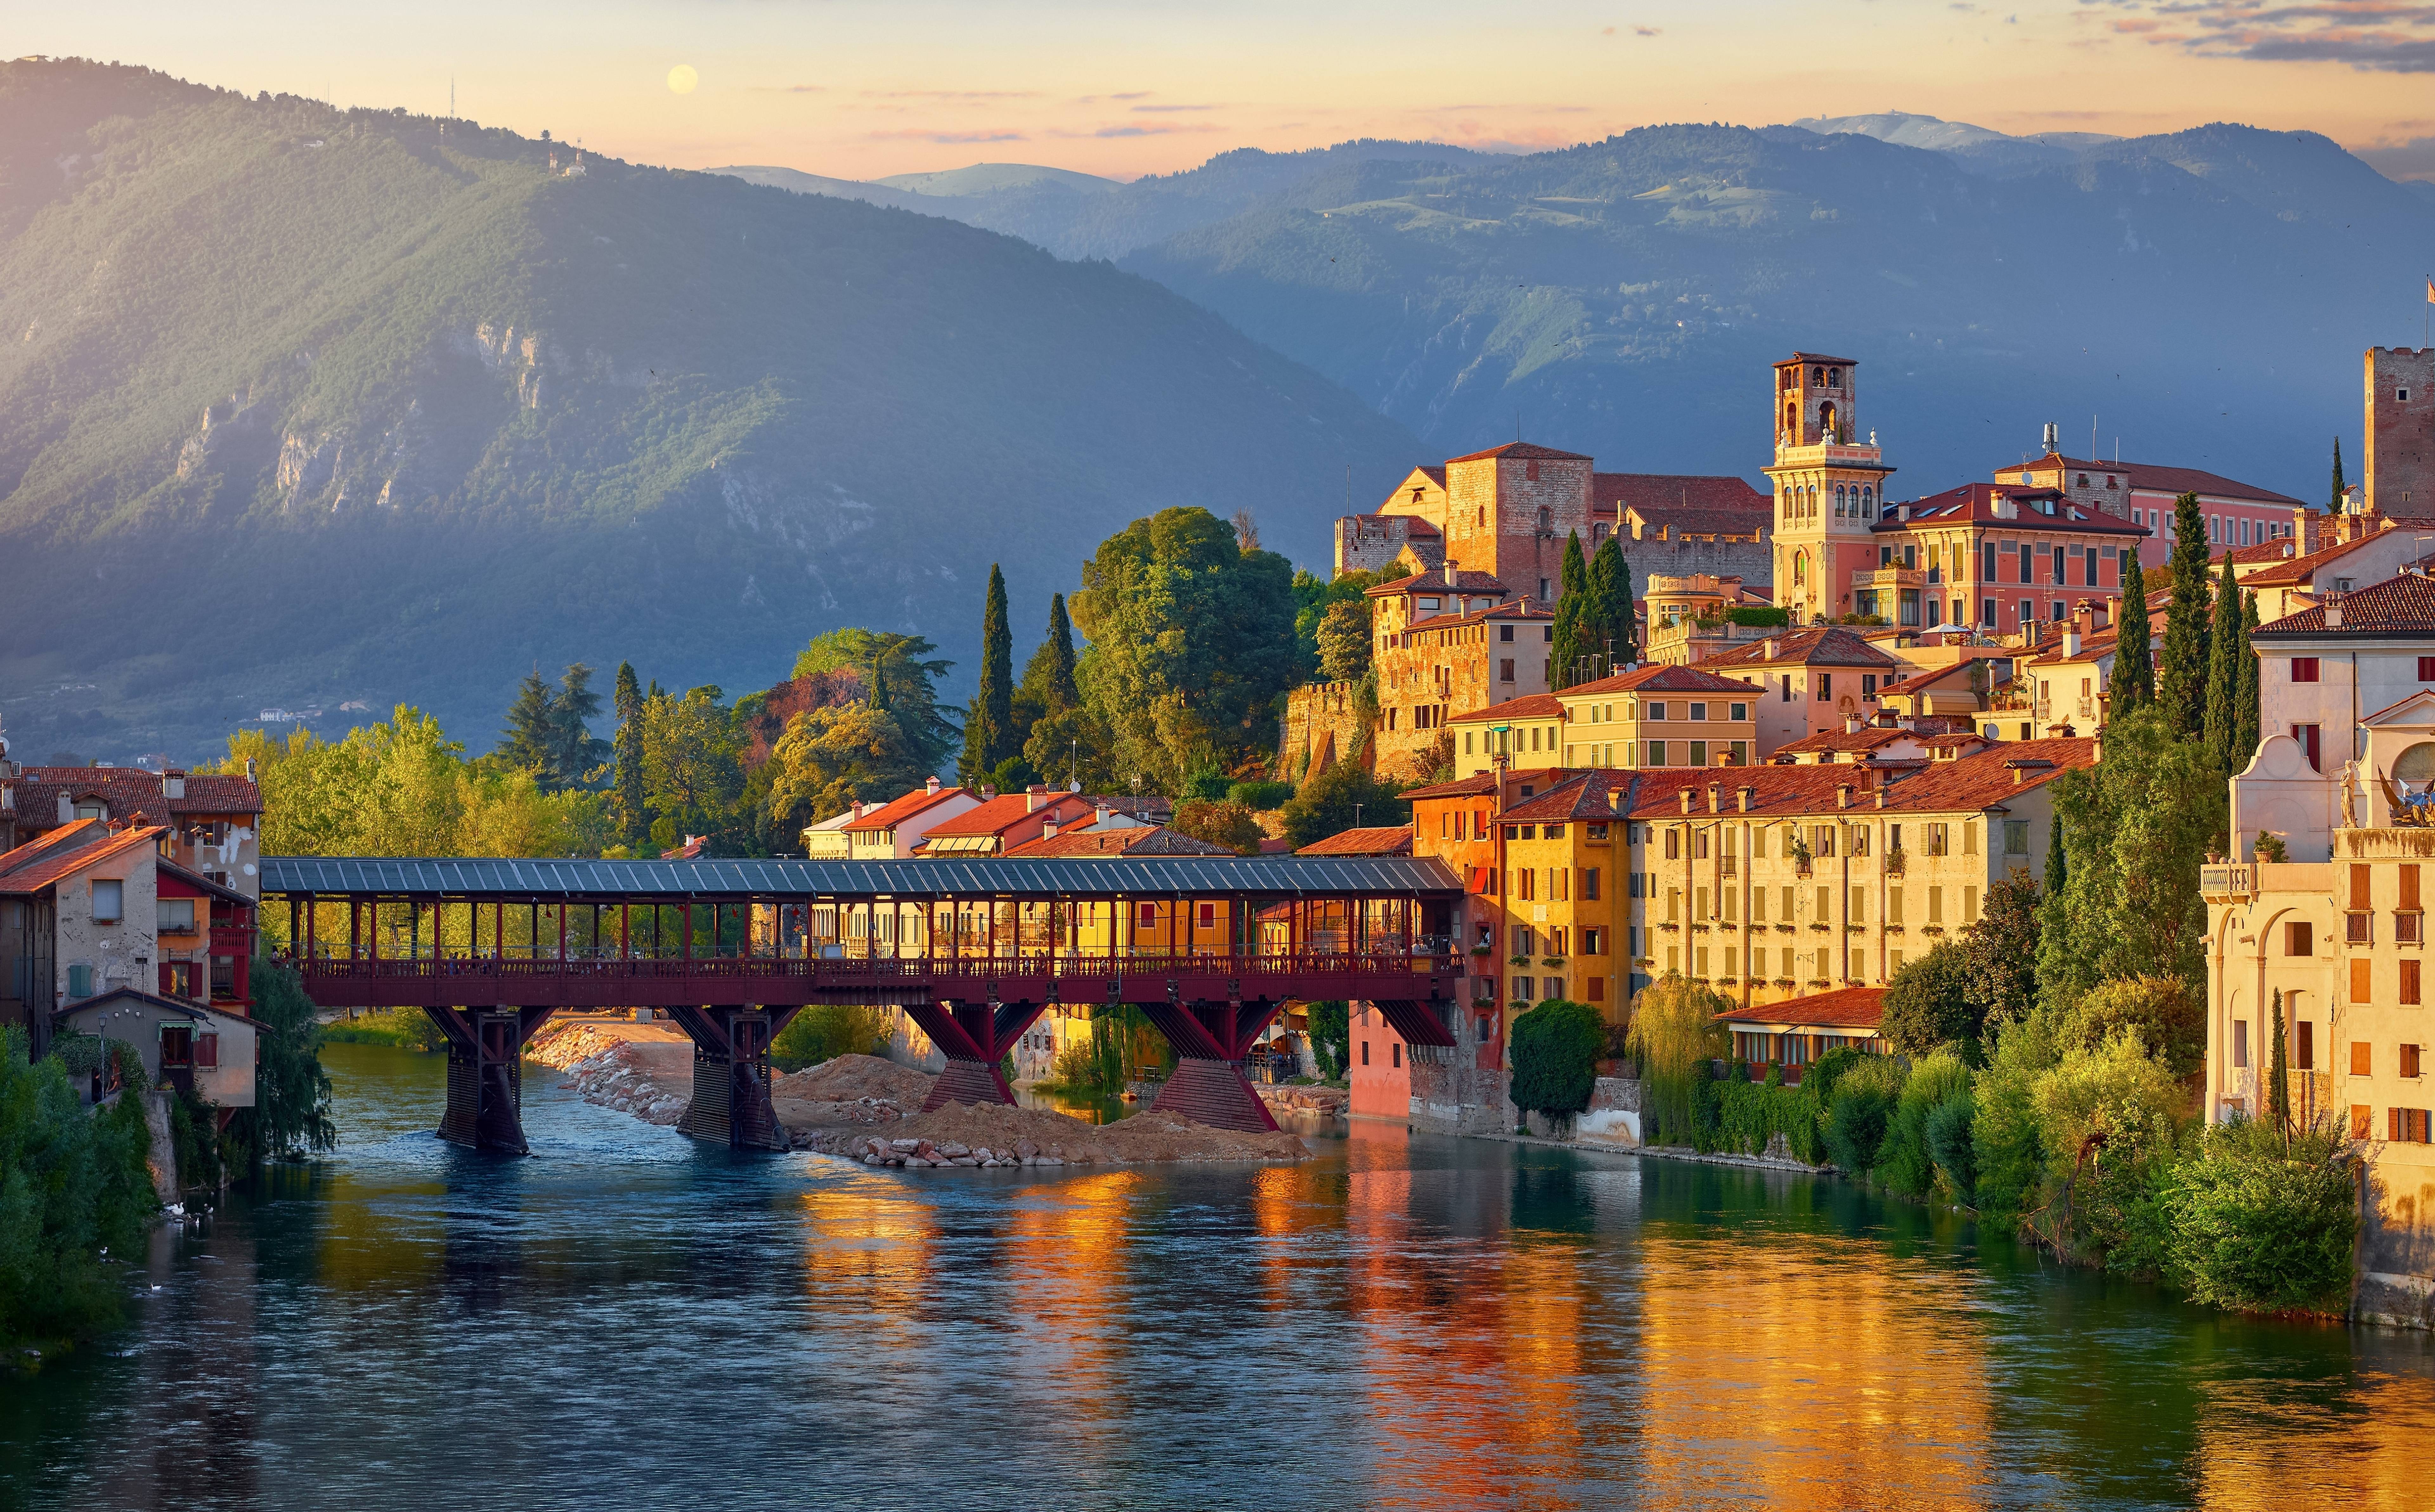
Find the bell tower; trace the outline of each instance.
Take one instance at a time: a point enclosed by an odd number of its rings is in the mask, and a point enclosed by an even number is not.
[[[1863,438],[1857,424],[1856,365],[1852,360],[1797,352],[1773,366],[1771,418],[1774,438],[1772,464],[1765,470],[1774,482],[1773,571],[1775,602],[1793,610],[1796,624],[1804,626],[1853,612],[1854,573],[1877,571],[1877,553],[1871,528],[1884,511],[1883,481],[1894,469],[1885,465],[1872,432]]]

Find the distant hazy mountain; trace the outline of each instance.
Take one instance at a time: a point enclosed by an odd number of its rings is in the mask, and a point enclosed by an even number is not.
[[[837,180],[781,166],[735,165],[711,171],[755,184],[803,194],[820,195],[936,215],[936,202],[922,196],[872,181]]]
[[[1637,470],[1754,473],[1768,449],[1767,363],[1797,348],[1860,362],[1860,420],[1890,446],[1897,490],[1926,492],[2018,456],[2049,420],[2083,448],[2095,416],[2098,451],[2209,468],[2308,498],[2321,497],[2332,438],[2358,434],[2358,353],[2367,344],[2418,341],[2426,264],[2435,256],[2435,195],[2387,180],[2323,136],[2223,126],[2078,147],[1959,130],[1941,138],[1915,118],[1895,118],[1951,145],[1939,150],[1790,128],[1661,127],[1561,151],[1451,165],[1418,147],[1409,158],[1314,159],[1304,176],[1233,218],[1190,229],[1120,259],[1371,399],[1448,455],[1526,434]],[[2015,149],[2060,160],[1995,171],[1959,157]]]
[[[2004,175],[2067,163],[2084,148],[2121,140],[2114,135],[2091,132],[2051,132],[2014,136],[1972,125],[1898,112],[1864,115],[1799,119],[1791,126],[1820,134],[1857,134],[1896,145],[1941,152],[1970,171]]]
[[[1106,192],[1122,188],[1120,181],[1065,169],[1037,165],[1006,163],[977,163],[960,169],[889,176],[874,181],[914,195],[948,198],[963,198],[1027,188],[1047,183],[1088,192]]]
[[[19,754],[119,757],[158,748],[187,759],[266,705],[312,708],[420,702],[482,749],[525,670],[627,659],[668,685],[768,686],[811,633],[847,622],[923,631],[973,671],[986,570],[1003,560],[1025,637],[1101,536],[1165,505],[1253,509],[1270,546],[1321,563],[1347,476],[1392,476],[1421,453],[1412,436],[1356,399],[1150,281],[932,216],[588,157],[470,124],[214,92],[130,67],[0,62],[0,713]]]

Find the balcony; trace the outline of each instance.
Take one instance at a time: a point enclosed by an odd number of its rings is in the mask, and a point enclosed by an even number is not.
[[[2411,945],[2425,944],[2423,929],[2423,913],[2416,910],[2395,911],[2393,918],[2395,944]]]
[[[2354,911],[2345,915],[2345,943],[2354,946],[2369,946],[2374,943],[2373,929],[2373,913],[2365,911]]]
[[[1882,566],[1874,569],[1856,569],[1851,575],[1851,587],[1856,590],[1883,590],[1922,587],[1930,580],[1928,574],[1921,570],[1897,566]]]
[[[2249,864],[2202,866],[2200,878],[2202,894],[2207,902],[2223,903],[2245,902],[2254,899],[2257,891],[2257,876],[2254,865]]]

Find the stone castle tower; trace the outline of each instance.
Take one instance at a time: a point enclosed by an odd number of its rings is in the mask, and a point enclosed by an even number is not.
[[[2435,349],[2371,348],[2365,352],[2365,495],[2369,511],[2392,516],[2435,516]]]
[[[1857,425],[1856,365],[1850,360],[1800,352],[1774,365],[1771,404],[1774,442],[1772,464],[1765,469],[1774,484],[1772,576],[1776,604],[1792,609],[1799,625],[1853,612],[1854,573],[1878,571],[1877,550],[1870,529],[1884,505],[1884,480],[1891,472],[1872,434],[1863,441]]]

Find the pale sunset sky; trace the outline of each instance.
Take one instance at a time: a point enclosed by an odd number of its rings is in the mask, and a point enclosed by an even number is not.
[[[141,63],[200,82],[442,114],[454,77],[458,114],[531,135],[545,129],[619,157],[682,167],[759,163],[855,179],[993,161],[1045,163],[1117,178],[1186,168],[1235,146],[1290,150],[1371,135],[1535,151],[1655,123],[1713,120],[1750,125],[1900,109],[2013,132],[2091,130],[2135,136],[2221,120],[2325,133],[2396,177],[2435,178],[2435,4],[2400,0],[1827,0],[1823,3],[1562,0],[1518,8],[1414,0],[1325,4],[1215,0],[1188,6],[1057,0],[1017,5],[960,0],[617,0],[550,7],[499,0],[437,0],[383,8],[282,0],[117,0],[101,7],[41,7],[12,4],[9,50]]]

